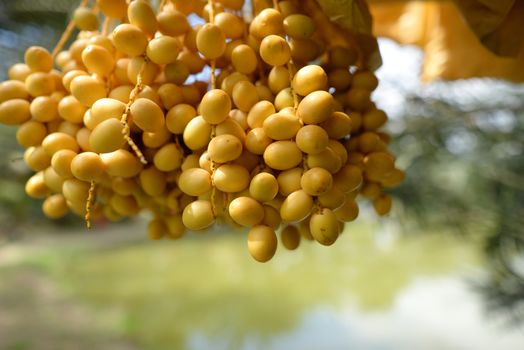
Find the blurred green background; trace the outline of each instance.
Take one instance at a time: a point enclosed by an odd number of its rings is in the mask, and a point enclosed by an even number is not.
[[[23,185],[30,174],[21,160],[22,149],[16,145],[14,128],[0,127],[0,349],[381,349],[524,349],[522,326],[524,307],[524,258],[522,253],[524,226],[524,86],[486,79],[422,85],[417,77],[422,55],[418,49],[380,40],[384,63],[378,74],[382,82],[374,97],[392,118],[389,127],[400,166],[408,172],[406,183],[395,191],[395,211],[387,218],[377,220],[366,208],[357,222],[350,224],[335,246],[327,248],[305,241],[295,253],[279,247],[276,257],[268,264],[254,263],[245,250],[245,233],[216,231],[201,235],[191,235],[179,241],[150,242],[146,239],[144,218],[85,231],[81,221],[70,217],[54,223],[42,218],[40,203],[25,196]],[[2,81],[9,66],[22,60],[25,48],[35,43],[50,48],[57,42],[75,2],[71,1],[0,0],[0,77]]]

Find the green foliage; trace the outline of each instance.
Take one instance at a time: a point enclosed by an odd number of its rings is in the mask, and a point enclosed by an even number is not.
[[[407,165],[407,181],[394,193],[402,202],[407,218],[417,218],[424,227],[440,227],[453,228],[483,242],[486,254],[490,257],[491,273],[482,289],[485,293],[491,306],[511,310],[524,303],[524,272],[515,270],[512,266],[513,259],[524,253],[524,156],[524,88],[494,81],[472,80],[444,85],[440,95],[407,96],[406,114],[396,123],[400,131],[394,138],[397,152]],[[482,100],[478,98],[488,89],[492,92],[488,99]]]

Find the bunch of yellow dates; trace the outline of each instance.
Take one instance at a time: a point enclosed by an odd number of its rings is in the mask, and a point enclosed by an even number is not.
[[[217,224],[248,228],[247,247],[254,259],[261,262],[269,261],[276,253],[278,229],[283,247],[296,249],[301,239],[314,240],[323,245],[333,245],[347,222],[355,220],[359,214],[358,195],[371,200],[378,215],[386,215],[391,209],[391,197],[382,191],[401,183],[405,174],[395,167],[395,158],[388,150],[389,136],[381,130],[388,117],[369,99],[379,80],[360,63],[358,47],[333,45],[318,37],[316,21],[301,12],[300,1],[250,1],[245,4],[243,0],[165,1],[154,7],[146,0],[98,0],[93,4],[84,1],[76,11],[61,41],[52,53],[36,45],[26,50],[24,62],[13,65],[8,71],[9,80],[0,83],[0,123],[17,126],[17,142],[25,148],[24,160],[35,173],[26,183],[26,192],[30,197],[43,199],[43,213],[54,220],[70,212],[84,217],[88,223],[104,218],[113,221],[135,216],[144,209],[154,213],[147,232],[151,239],[179,238],[187,231],[204,231]],[[78,28],[76,38],[66,50],[62,47],[68,35]]]

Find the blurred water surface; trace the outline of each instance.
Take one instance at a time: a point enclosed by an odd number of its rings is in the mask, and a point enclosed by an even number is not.
[[[73,230],[44,234],[4,247],[0,252],[0,309],[0,348],[15,349],[21,344],[27,349],[68,348],[59,346],[71,344],[71,334],[76,335],[76,348],[110,348],[116,344],[125,349],[440,349],[520,349],[524,343],[522,330],[506,326],[501,319],[488,318],[484,313],[481,299],[468,281],[482,274],[483,261],[477,246],[461,238],[437,232],[406,238],[388,226],[365,223],[355,224],[344,233],[334,246],[327,248],[304,241],[298,251],[288,253],[281,246],[276,257],[269,264],[259,264],[251,260],[245,248],[244,233],[234,232],[227,234],[216,232],[172,242],[148,242],[143,238],[144,222],[108,229],[100,229],[88,235]],[[35,290],[27,295],[18,288],[35,288],[40,278],[53,287],[48,292]],[[63,304],[48,301],[63,298]],[[11,306],[10,298],[19,301]],[[36,336],[47,333],[49,338]]]

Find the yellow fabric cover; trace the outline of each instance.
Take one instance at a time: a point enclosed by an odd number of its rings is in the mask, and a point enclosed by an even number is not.
[[[375,1],[371,0],[371,11],[374,23],[373,28],[374,35],[387,37],[404,44],[413,44],[422,47],[425,53],[422,77],[424,80],[445,79],[449,80],[474,77],[496,77],[518,82],[524,81],[524,47],[522,43],[524,37],[521,33],[524,29],[524,1],[518,0],[507,9],[510,0],[466,0],[462,8],[468,15],[469,22],[465,19],[457,5],[451,1]],[[516,57],[506,57],[498,56],[483,45],[479,37],[485,40],[502,53],[516,55]],[[497,3],[501,6],[494,6],[482,8],[482,3]],[[478,37],[468,23],[473,24]],[[478,3],[479,7],[475,7],[473,3]],[[513,31],[515,38],[509,35]]]

